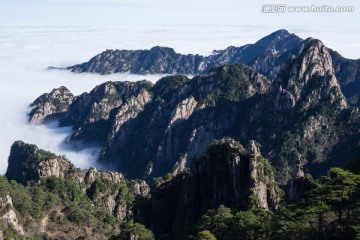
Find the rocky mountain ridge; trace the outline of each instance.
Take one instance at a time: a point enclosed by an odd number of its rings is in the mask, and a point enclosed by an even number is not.
[[[30,122],[35,124],[39,124],[47,120],[58,118],[63,114],[68,111],[68,106],[70,105],[74,98],[73,94],[65,87],[61,86],[61,87],[54,89],[49,93],[46,93],[39,97],[32,103],[30,105],[32,108],[30,115],[31,116],[29,120]]]
[[[270,80],[245,65],[226,65],[214,68],[206,75],[200,75],[190,79],[184,76],[171,76],[161,79],[154,85],[143,82],[133,83],[105,83],[94,89],[103,89],[100,95],[96,94],[97,90],[78,96],[68,107],[69,111],[60,119],[60,123],[74,126],[74,133],[67,139],[71,141],[82,140],[86,141],[91,140],[100,142],[103,147],[99,159],[104,163],[110,164],[130,178],[160,176],[168,172],[177,172],[191,165],[191,159],[201,155],[212,140],[228,136],[243,142],[253,139],[261,143],[265,154],[277,169],[277,180],[285,185],[291,179],[302,177],[305,171],[317,175],[326,174],[314,168],[319,164],[334,166],[343,166],[347,163],[339,161],[339,152],[334,147],[350,147],[354,150],[346,153],[346,159],[352,160],[359,153],[358,130],[359,114],[357,110],[349,107],[337,80],[330,53],[321,41],[310,39],[298,55],[292,55],[281,68],[275,79]],[[113,91],[114,86],[122,86],[121,91]],[[89,101],[81,100],[85,97],[93,100]],[[327,171],[325,166],[321,171]]]
[[[128,72],[138,74],[153,74],[157,73],[180,74],[194,75],[199,74],[206,74],[214,67],[226,64],[242,63],[247,65],[253,69],[264,75],[271,81],[275,79],[289,57],[293,55],[298,56],[306,45],[313,39],[311,38],[303,39],[282,29],[272,33],[253,44],[249,44],[239,47],[231,46],[223,50],[214,50],[214,54],[209,56],[191,55],[186,55],[175,53],[174,49],[165,47],[155,47],[149,50],[107,50],[94,57],[87,62],[73,66],[67,67],[67,69],[76,72],[92,72],[102,74],[109,74],[119,72]],[[348,100],[349,104],[356,107],[360,107],[360,94],[354,89],[359,89],[360,79],[360,69],[359,60],[354,60],[345,58],[335,51],[328,49],[333,60],[332,64],[337,78],[344,94]]]
[[[107,50],[100,54],[92,58],[89,62],[73,66],[66,68],[74,72],[94,72],[104,74],[108,74],[120,72],[126,72],[142,74],[167,73],[176,74],[176,73],[187,74],[191,74],[203,72],[207,66],[206,59],[199,55],[191,55],[193,54],[184,55],[176,53],[172,48],[156,46],[148,50]]]
[[[136,176],[141,168],[144,174],[153,175],[152,168],[158,176],[169,171],[179,159],[179,150],[174,151],[178,146],[172,146],[169,141],[173,141],[176,129],[187,122],[193,113],[199,111],[206,111],[207,107],[216,106],[219,102],[224,105],[226,101],[238,102],[264,92],[269,88],[270,84],[263,76],[242,65],[221,67],[217,68],[207,76],[201,76],[191,79],[181,76],[167,77],[160,80],[152,87],[142,82],[132,83],[108,82],[97,87],[90,93],[81,95],[70,104],[68,113],[59,120],[61,124],[70,124],[74,126],[74,132],[68,139],[72,141],[80,140],[87,141],[101,140],[105,142],[100,158],[104,163],[109,159],[121,157],[120,161],[123,168],[129,176]],[[202,154],[204,149],[216,136],[203,138],[202,142],[189,147],[186,158],[177,163],[179,169],[184,168],[186,160]],[[123,86],[127,85],[119,92],[110,93],[112,86]],[[138,159],[150,159],[155,158],[152,165],[150,161],[141,166]],[[129,97],[125,100],[111,104],[113,99],[120,99],[121,94]],[[203,134],[204,128],[200,125],[199,134]],[[100,95],[96,95],[97,89],[103,89]],[[95,100],[93,101],[83,100],[84,96]],[[97,108],[99,102],[104,102],[102,106]],[[121,149],[131,149],[131,152],[126,152]],[[137,89],[136,93],[132,92],[132,88]],[[234,89],[228,87],[233,84]],[[154,120],[151,120],[146,116],[150,116]],[[186,130],[187,135],[192,134]],[[101,111],[98,115],[97,109]],[[152,134],[145,137],[143,135]],[[119,155],[119,151],[124,153]],[[136,156],[132,152],[137,152]]]
[[[53,177],[70,180],[80,189],[88,194],[96,206],[107,208],[109,214],[111,214],[122,220],[130,214],[132,206],[128,206],[126,202],[121,197],[125,188],[129,187],[133,187],[132,183],[128,183],[120,173],[116,172],[102,171],[98,171],[94,167],[87,170],[81,170],[77,168],[68,160],[63,156],[58,156],[52,153],[43,150],[34,145],[28,144],[21,141],[17,141],[12,145],[8,161],[9,165],[5,177],[10,180],[14,180],[21,184],[30,185],[39,184],[42,180]],[[100,193],[94,193],[92,189],[100,182],[108,182],[115,187],[106,189]],[[138,191],[140,186],[136,186],[134,190],[132,190],[133,194],[144,194],[147,190]]]
[[[268,161],[262,157],[259,149],[255,142],[251,140],[248,151],[239,143],[229,138],[223,138],[212,143],[207,149],[206,153],[202,156],[193,160],[190,169],[179,173],[174,176],[168,176],[155,182],[156,186],[152,189],[151,197],[147,203],[137,206],[140,212],[147,212],[144,215],[139,217],[143,222],[153,230],[156,235],[160,235],[169,234],[174,237],[181,236],[181,230],[185,229],[193,224],[209,209],[215,209],[221,205],[225,205],[233,208],[248,209],[254,207],[258,207],[270,211],[275,211],[280,205],[280,191],[274,179],[274,173],[272,168]]]

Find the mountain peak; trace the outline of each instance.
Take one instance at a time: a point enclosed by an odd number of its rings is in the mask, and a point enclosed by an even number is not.
[[[265,51],[265,49],[272,48],[276,49],[277,51],[282,49],[284,48],[286,49],[294,47],[294,43],[301,42],[302,39],[295,35],[288,32],[287,30],[282,29],[277,31],[276,31],[262,38],[254,44],[254,47],[259,48],[263,51]]]
[[[306,83],[311,77],[315,75],[324,76],[328,74],[334,75],[334,73],[331,56],[327,49],[321,41],[317,39],[313,39],[307,44],[293,66],[291,73],[298,79],[303,79]]]
[[[269,36],[276,36],[287,37],[291,35],[292,34],[285,29],[280,29],[270,34]]]
[[[306,44],[301,52],[297,57],[292,56],[287,64],[284,68],[282,73],[279,78],[281,84],[280,91],[276,90],[279,94],[275,103],[277,109],[281,109],[285,108],[294,110],[295,105],[301,102],[302,110],[308,109],[315,105],[319,101],[325,101],[331,104],[338,103],[337,108],[338,110],[346,108],[347,104],[345,98],[342,93],[334,72],[331,55],[323,43],[319,40],[313,39]]]
[[[169,47],[156,46],[152,47],[149,51],[167,51],[176,53],[174,49]]]

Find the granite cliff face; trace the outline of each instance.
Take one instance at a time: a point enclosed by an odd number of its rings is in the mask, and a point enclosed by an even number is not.
[[[274,173],[271,166],[267,160],[262,157],[259,150],[254,141],[250,141],[248,151],[239,143],[229,138],[225,138],[214,142],[208,148],[204,156],[198,158],[193,161],[190,170],[178,174],[161,180],[152,188],[151,195],[148,205],[139,208],[149,209],[143,218],[146,224],[153,230],[156,235],[160,235],[181,236],[181,231],[195,223],[207,210],[216,208],[221,205],[239,209],[250,209],[253,207],[257,207],[272,211],[279,207],[280,199],[280,191],[274,179]]]
[[[17,217],[15,212],[14,212],[12,200],[10,196],[8,195],[4,195],[6,196],[0,196],[0,237],[3,237],[3,231],[1,230],[5,230],[7,228],[12,227],[19,235],[23,236],[24,234],[24,230]]]
[[[346,58],[342,56],[337,52],[328,48],[333,60],[333,66],[336,76],[339,81],[342,91],[347,98],[348,102],[351,106],[360,107],[360,94],[358,90],[360,87],[360,59],[355,60]]]
[[[190,170],[195,182],[194,186],[200,188],[195,191],[200,199],[198,207],[202,213],[209,209],[213,209],[222,204],[229,206],[237,206],[245,208],[250,204],[249,196],[253,195],[257,200],[255,204],[258,207],[263,208],[269,211],[274,211],[279,207],[280,201],[279,190],[274,179],[274,172],[269,162],[261,155],[260,150],[255,141],[251,140],[247,150],[239,143],[230,138],[224,138],[214,142],[208,147],[204,156],[193,161]]]
[[[331,152],[335,142],[338,146],[346,147],[345,141],[339,137],[343,130],[337,126],[343,123],[349,127],[348,119],[343,117],[347,111],[357,111],[348,109],[348,104],[342,93],[333,69],[331,56],[328,51],[319,40],[312,40],[305,47],[298,57],[290,58],[273,83],[271,88],[255,106],[250,112],[250,118],[253,123],[254,130],[259,132],[257,140],[262,143],[264,139],[268,139],[269,148],[265,147],[272,154],[276,154],[276,165],[283,169],[282,175],[295,179],[304,175],[304,168],[308,171],[317,163],[333,160],[335,155]],[[352,160],[357,152],[359,141],[354,141],[352,145],[354,149],[354,156],[348,157]],[[325,174],[322,169],[310,172],[316,175]],[[338,161],[335,165],[342,165],[347,163]],[[251,131],[244,130],[244,134],[252,134]],[[348,132],[349,136],[354,135]],[[262,126],[267,126],[266,130]]]
[[[139,192],[139,186],[128,183],[120,173],[104,171],[98,171],[94,168],[83,170],[78,169],[63,156],[58,156],[52,153],[40,149],[36,146],[19,141],[17,141],[12,146],[8,161],[9,165],[5,175],[7,179],[16,181],[26,185],[38,185],[41,181],[50,177],[54,177],[62,179],[70,180],[80,189],[87,194],[97,207],[104,207],[111,214],[123,220],[126,216],[131,215],[131,205],[122,198],[123,191],[131,186],[137,186],[133,192],[138,193],[143,195],[145,189]],[[100,193],[97,189],[98,184],[109,185],[109,187],[103,189]]]
[[[0,176],[0,237],[7,239],[105,239],[117,237],[121,233],[126,231],[126,224],[130,224],[133,217],[133,207],[137,198],[148,198],[150,190],[148,185],[143,180],[128,181],[119,172],[99,171],[94,168],[83,170],[78,169],[63,156],[59,156],[41,149],[36,146],[19,141],[16,141],[12,146],[9,158],[8,167],[5,176]],[[138,224],[142,229],[142,234],[152,235],[151,231]],[[132,236],[143,236],[136,233],[128,233]]]
[[[271,81],[275,79],[287,61],[287,59],[293,55],[298,56],[312,39],[310,38],[304,40],[294,34],[290,34],[287,30],[279,30],[263,38],[253,44],[249,44],[239,47],[231,46],[223,50],[214,50],[214,54],[209,56],[189,55],[184,55],[176,53],[173,49],[164,47],[155,47],[149,50],[139,50],[135,51],[127,50],[108,50],[96,56],[86,63],[76,65],[66,68],[74,72],[94,72],[102,74],[109,74],[117,72],[128,72],[140,74],[158,73],[181,74],[189,74],[193,75],[197,74],[206,73],[214,67],[219,65],[239,63],[245,64],[264,75]],[[353,60],[345,58],[335,51],[328,49],[330,54],[333,59],[332,65],[336,77],[350,105],[360,108],[360,99],[358,91],[354,90],[359,88],[360,80],[359,60]]]
[[[31,112],[29,122],[35,124],[39,124],[47,120],[58,118],[63,114],[68,111],[68,107],[72,102],[74,98],[73,94],[65,87],[61,86],[63,87],[53,89],[50,93],[46,93],[41,96],[34,101],[34,102],[29,106],[33,108]]]
[[[241,63],[245,64],[268,77],[270,79],[276,76],[284,60],[299,51],[299,47],[303,41],[303,40],[294,34],[290,34],[287,30],[279,30],[263,38],[253,44],[249,44],[239,47],[229,47],[224,50],[216,51],[214,55],[208,57],[210,61],[216,64],[228,64]]]
[[[147,89],[152,88],[152,83],[148,81],[140,81],[135,83],[127,82],[107,82],[94,88],[90,93],[84,93],[76,97],[64,116],[60,118],[60,126],[70,125],[74,127],[74,133],[67,139],[72,140],[83,140],[86,142],[102,142],[107,139],[108,133],[112,130],[114,117],[117,118],[121,118],[121,113],[126,107],[136,103],[134,103],[134,97],[146,97],[143,101],[147,101],[148,95],[146,95]]]
[[[75,166],[65,159],[65,158],[57,156],[49,152],[40,149],[34,145],[27,144],[21,141],[17,141],[12,145],[8,162],[9,163],[7,171],[5,175],[9,179],[14,180],[20,183],[25,184],[29,184],[39,182],[43,178],[47,177],[52,176],[63,178],[67,177],[69,172],[75,170]]]
[[[199,55],[184,55],[176,53],[172,48],[163,47],[154,47],[149,50],[107,50],[89,60],[88,62],[66,68],[74,72],[94,72],[102,74],[108,74],[120,72],[125,72],[143,74],[168,73],[175,74],[179,73],[182,74],[193,74],[203,72],[207,65],[206,59]]]

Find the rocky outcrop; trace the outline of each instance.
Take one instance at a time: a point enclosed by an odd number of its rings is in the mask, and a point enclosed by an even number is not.
[[[249,44],[239,47],[229,47],[222,51],[216,51],[216,54],[209,56],[210,61],[216,64],[227,64],[242,63],[247,65],[271,79],[277,75],[284,60],[288,58],[292,53],[296,52],[298,47],[303,40],[294,34],[291,34],[287,31],[282,29],[270,34],[253,44]]]
[[[29,115],[30,115],[29,122],[35,124],[39,124],[46,120],[49,120],[60,117],[63,114],[68,111],[68,109],[74,98],[73,94],[65,87],[61,86],[63,87],[53,89],[50,93],[46,93],[41,96],[34,101],[31,105],[32,109]]]
[[[89,60],[88,62],[66,68],[74,72],[94,72],[102,74],[108,74],[120,72],[126,72],[140,74],[171,73],[172,74],[195,74],[204,71],[207,65],[206,59],[199,55],[184,55],[176,53],[173,48],[161,47],[154,47],[149,50],[107,50]]]
[[[124,145],[127,138],[131,135],[133,128],[133,121],[138,115],[140,113],[144,110],[145,105],[152,100],[152,96],[150,92],[146,90],[144,90],[137,95],[138,96],[133,96],[124,104],[118,109],[114,119],[114,123],[112,125],[111,130],[107,137],[107,146],[103,147],[102,154],[106,154],[107,151],[112,153],[117,151],[115,150]]]
[[[280,200],[279,189],[274,179],[274,172],[269,162],[261,156],[259,148],[255,146],[253,141],[250,142],[248,151],[239,143],[229,138],[225,138],[214,142],[209,146],[204,156],[198,158],[193,160],[190,170],[180,173],[157,184],[151,191],[150,208],[150,212],[148,216],[149,226],[157,235],[166,234],[171,234],[175,236],[188,225],[194,224],[207,210],[216,208],[221,205],[239,209],[249,209],[253,207],[257,207],[262,208],[268,211],[272,211],[278,208]],[[253,203],[251,196],[254,196],[257,201]]]
[[[132,188],[134,191],[135,195],[144,198],[149,198],[150,196],[150,188],[148,184],[143,180],[132,180],[131,182]]]
[[[51,153],[40,149],[34,145],[27,144],[21,141],[16,141],[11,148],[10,155],[8,161],[9,165],[5,175],[8,179],[14,180],[20,183],[25,184],[29,184],[34,182],[38,182],[42,179],[50,176],[54,176],[63,178],[67,177],[68,173],[75,169],[74,165],[64,158]]]
[[[5,226],[3,227],[7,228],[11,226],[19,235],[24,235],[24,230],[17,217],[16,214],[13,209],[13,205],[11,197],[8,195],[4,196],[0,196],[0,219],[1,221],[0,226]],[[0,227],[0,236],[3,235],[2,230]]]
[[[333,69],[331,56],[323,44],[318,40],[312,40],[308,44],[297,58],[291,58],[273,85],[272,93],[269,94],[269,98],[275,99],[272,109],[288,121],[283,124],[289,127],[291,134],[284,137],[281,153],[288,162],[290,176],[294,179],[304,176],[303,167],[309,162],[313,163],[328,158],[323,155],[328,144],[325,139],[338,134],[335,128],[337,117],[343,111],[349,107],[342,93]],[[291,145],[297,149],[301,149],[300,145],[307,145],[308,151],[289,151]],[[296,143],[295,139],[304,139],[301,144]]]
[[[258,206],[267,210],[275,210],[279,207],[280,203],[280,199],[279,190],[275,184],[274,174],[274,170],[269,162],[261,156],[260,150],[255,141],[251,140],[249,143],[248,153],[250,157],[249,165],[250,177],[250,186],[252,192],[258,200]]]
[[[197,102],[193,96],[190,97],[185,99],[177,105],[175,109],[173,110],[168,128],[172,128],[170,127],[180,122],[188,119],[194,111],[197,106],[198,103]]]
[[[360,94],[358,90],[360,87],[360,59],[354,60],[345,58],[335,51],[330,49],[328,49],[332,57],[333,66],[335,73],[336,77],[338,80],[341,87],[342,91],[346,97],[350,106],[353,106],[359,108],[360,106]]]
[[[215,142],[208,147],[205,156],[192,162],[191,172],[202,189],[198,189],[199,196],[203,193],[204,200],[206,197],[209,206],[203,203],[198,207],[211,209],[223,204],[227,206],[247,206],[249,195],[253,194],[258,200],[258,206],[267,210],[274,210],[278,208],[280,199],[279,196],[279,189],[276,188],[274,177],[274,171],[268,161],[262,157],[259,149],[253,140],[249,142],[249,149],[247,150],[239,143],[229,138],[225,138]],[[211,192],[210,196],[205,196],[205,192]]]
[[[99,159],[104,163],[114,165],[131,178],[164,174],[176,166],[178,171],[189,165],[192,158],[201,155],[208,144],[215,138],[223,137],[225,133],[234,123],[233,117],[224,121],[224,115],[214,112],[228,108],[229,103],[233,104],[266,92],[270,88],[270,83],[265,77],[245,66],[238,64],[215,68],[208,75],[195,77],[192,81],[188,77],[178,76],[166,77],[158,81],[154,86],[145,80],[134,83],[124,82],[107,82],[96,87],[91,92],[75,97],[68,110],[59,120],[61,126],[72,125],[74,130],[67,140],[72,141],[80,140],[86,144],[96,143],[103,146]],[[206,120],[206,115],[210,113],[217,119]],[[187,128],[190,121],[193,128]],[[199,117],[205,119],[199,121]]]
[[[141,105],[141,101],[148,101],[149,96],[146,90],[152,87],[152,83],[144,80],[135,83],[131,82],[107,82],[96,87],[89,93],[84,93],[77,97],[70,106],[68,111],[64,117],[60,118],[60,126],[72,125],[74,127],[74,131],[72,135],[67,138],[70,140],[80,140],[96,142],[102,142],[106,140],[110,132],[121,119],[114,123],[112,122],[116,112],[121,115],[121,112],[133,104],[135,105],[134,98],[138,97]],[[143,97],[142,94],[146,94]]]
[[[207,150],[205,155],[194,160],[190,170],[186,169],[176,175],[167,176],[151,188],[142,180],[126,181],[119,172],[98,171],[94,168],[83,170],[77,169],[63,157],[57,156],[31,145],[18,141],[13,144],[9,159],[9,166],[6,175],[9,180],[16,180],[26,184],[30,187],[38,185],[39,181],[48,181],[52,177],[57,177],[73,183],[87,195],[99,209],[105,209],[109,213],[122,220],[133,216],[150,227],[158,234],[178,234],[184,230],[185,224],[194,224],[207,210],[216,208],[223,204],[230,207],[243,209],[262,208],[268,211],[273,211],[279,207],[279,189],[274,179],[274,172],[267,160],[262,157],[259,149],[252,140],[247,151],[240,143],[229,138],[225,138],[213,143]],[[18,224],[14,210],[13,212],[10,196],[0,199],[0,209],[12,209],[2,217],[7,220],[4,224],[12,223],[19,234],[24,234],[22,227]],[[26,177],[21,181],[21,178],[14,179],[14,176]],[[133,197],[129,195],[130,190]],[[43,221],[47,221],[45,216]]]
[[[70,162],[66,158],[40,149],[37,146],[18,141],[12,146],[8,162],[8,168],[5,176],[10,180],[14,180],[20,183],[28,185],[36,185],[50,177],[57,177],[63,179],[70,180],[76,184],[84,193],[85,191],[97,207],[105,207],[109,213],[121,219],[132,214],[130,204],[124,196],[124,192],[130,191],[130,194],[144,196],[148,194],[146,182],[141,182],[137,184],[128,183],[121,174],[117,172],[99,171],[94,168],[83,170],[78,169]],[[101,191],[98,190],[100,185]]]
[[[327,101],[331,104],[338,102],[339,105],[338,110],[345,109],[347,105],[345,98],[342,93],[339,85],[333,71],[331,56],[323,44],[318,40],[312,40],[306,47],[298,58],[291,59],[283,71],[281,77],[280,84],[274,86],[279,86],[278,95],[276,96],[275,109],[277,110],[290,109],[295,110],[295,105],[299,105],[300,101],[302,105],[300,110],[305,111],[313,107],[312,104],[317,104],[321,101]]]

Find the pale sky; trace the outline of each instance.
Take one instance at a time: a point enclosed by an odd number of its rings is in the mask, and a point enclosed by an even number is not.
[[[278,1],[260,0],[243,1],[239,0],[0,0],[0,25],[57,25],[74,26],[85,25],[89,26],[114,25],[176,25],[180,24],[189,25],[221,25],[268,26],[293,26],[322,25],[338,27],[349,25],[360,26],[360,0],[311,0],[282,0]],[[276,13],[261,13],[261,6],[272,3],[294,5],[309,5],[354,6],[356,10],[352,13]]]

